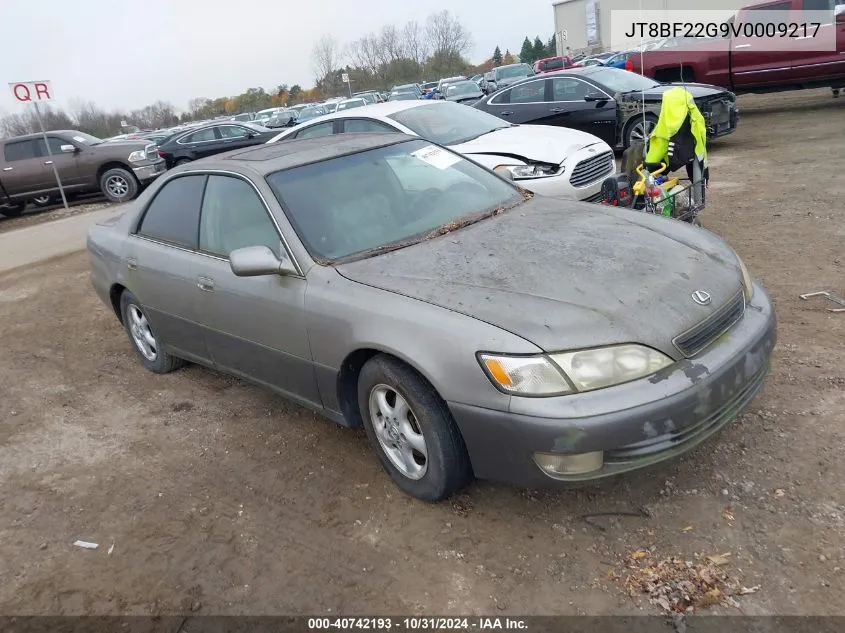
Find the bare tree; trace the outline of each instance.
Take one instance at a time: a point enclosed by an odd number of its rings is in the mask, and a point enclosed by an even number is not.
[[[417,21],[412,20],[407,22],[403,30],[403,38],[405,43],[406,53],[407,57],[415,61],[420,67],[424,66],[425,62],[429,55],[429,42],[424,31]]]
[[[347,46],[347,54],[354,66],[365,70],[370,73],[375,74],[378,70],[380,62],[380,44],[378,38],[372,33],[353,42]]]
[[[447,10],[430,15],[427,20],[426,27],[426,35],[432,49],[432,54],[444,57],[451,57],[464,56],[472,50],[473,43],[469,31],[462,25],[458,19]]]
[[[405,43],[401,34],[394,25],[384,25],[378,38],[379,44],[379,51],[382,59],[382,63],[388,64],[392,62],[405,57]]]
[[[319,82],[326,78],[336,67],[340,60],[339,49],[337,43],[331,35],[326,34],[322,36],[314,46],[312,53],[312,64],[316,79]]]

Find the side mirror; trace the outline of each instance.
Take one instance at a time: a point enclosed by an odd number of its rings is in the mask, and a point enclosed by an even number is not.
[[[607,96],[602,93],[596,92],[591,92],[584,96],[584,101],[589,102],[599,102],[608,100]]]
[[[76,152],[78,148],[72,144],[63,144],[61,145],[60,146],[60,151],[63,152],[67,152],[69,153]]]
[[[241,277],[248,277],[272,275],[290,275],[296,272],[293,266],[287,259],[281,260],[266,246],[252,246],[234,250],[229,255],[230,268],[235,275]]]
[[[256,137],[256,133],[252,132],[248,132],[247,134],[247,138],[250,139],[252,139]],[[266,123],[265,124],[266,126]]]

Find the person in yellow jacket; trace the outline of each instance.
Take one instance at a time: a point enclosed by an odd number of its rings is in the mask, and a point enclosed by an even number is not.
[[[686,167],[688,177],[693,184],[694,197],[697,202],[703,202],[704,189],[709,179],[709,173],[706,144],[707,136],[706,123],[691,94],[684,87],[674,87],[664,91],[658,121],[648,139],[645,160],[645,167],[651,171],[658,168],[662,162],[668,164],[667,173]]]

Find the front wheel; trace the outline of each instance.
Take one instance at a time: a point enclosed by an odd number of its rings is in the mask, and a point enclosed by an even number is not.
[[[47,195],[37,197],[32,200],[33,205],[39,208],[43,208],[48,206],[54,202],[53,196]]]
[[[658,119],[652,114],[647,114],[644,116],[639,114],[632,117],[626,126],[624,137],[624,146],[627,150],[633,144],[639,142],[645,142],[654,130]]]
[[[128,201],[132,199],[137,195],[139,188],[139,183],[133,174],[127,170],[122,168],[112,168],[103,173],[100,180],[100,186],[102,192],[110,202],[119,203]]]
[[[384,468],[399,488],[410,495],[426,502],[437,502],[449,497],[469,483],[472,478],[472,469],[463,439],[445,403],[427,381],[406,365],[389,356],[380,355],[373,358],[362,368],[358,385],[359,406],[367,435]]]

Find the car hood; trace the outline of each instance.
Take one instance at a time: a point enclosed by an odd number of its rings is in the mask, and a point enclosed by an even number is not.
[[[452,146],[451,149],[465,155],[500,155],[517,157],[523,160],[543,161],[552,164],[561,164],[566,157],[579,150],[602,142],[599,138],[588,133],[564,127],[537,125],[516,125],[494,131],[467,142]]]
[[[713,85],[694,83],[670,83],[653,87],[647,90],[623,94],[617,97],[619,101],[633,101],[642,100],[644,95],[646,99],[660,101],[664,93],[671,88],[678,87],[684,87],[696,99],[713,96],[718,94],[728,92],[721,88]]]
[[[455,231],[385,254],[340,265],[336,269],[347,279],[426,302],[487,322],[517,335],[548,351],[553,351],[632,342],[651,346],[677,359],[679,355],[670,342],[673,338],[711,315],[743,288],[738,262],[729,247],[715,235],[682,222],[628,210],[537,196],[523,205]],[[705,308],[692,300],[692,292],[704,289],[713,299]]]
[[[155,145],[156,142],[142,139],[126,139],[128,140],[110,141],[91,146],[91,148],[103,148],[107,147],[110,148],[125,149],[131,152],[135,150],[142,149],[152,144]]]

